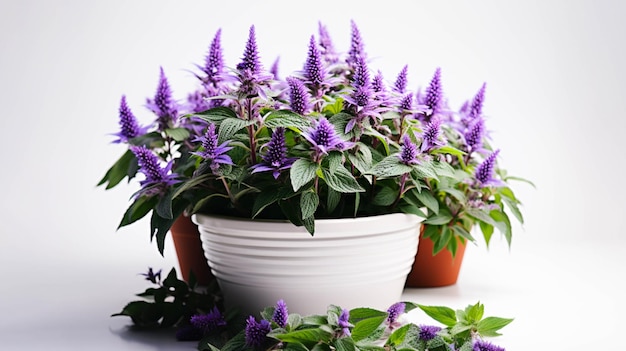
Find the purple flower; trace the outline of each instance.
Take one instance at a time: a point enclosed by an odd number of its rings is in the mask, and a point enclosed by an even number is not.
[[[253,24],[249,30],[249,35],[247,43],[244,52],[242,60],[236,67],[240,70],[249,70],[253,74],[257,74],[261,72],[261,66],[258,55],[258,51],[256,41],[255,28]]]
[[[154,272],[152,268],[150,266],[147,273],[141,273],[145,278],[147,280],[153,283],[154,284],[159,284],[161,280],[161,270]]]
[[[405,134],[403,137],[403,142],[400,151],[399,155],[400,161],[404,164],[409,165],[413,165],[419,163],[417,157],[418,153],[417,151],[417,147],[411,140],[409,136]]]
[[[486,83],[483,83],[482,87],[480,89],[474,97],[471,104],[469,111],[469,117],[470,119],[474,119],[482,115],[482,109],[484,101],[485,95]]]
[[[147,99],[147,107],[157,115],[157,120],[158,130],[163,131],[171,127],[172,126],[177,115],[177,107],[174,101],[172,101],[172,93],[169,84],[162,67],[160,69],[160,77],[154,99]]]
[[[292,77],[286,78],[289,88],[290,103],[290,107],[292,111],[301,115],[305,115],[310,112],[311,106],[310,102],[311,100],[311,96],[306,87],[302,81],[296,78]]]
[[[472,121],[464,133],[464,138],[469,152],[473,151],[480,150],[483,144],[483,138],[485,134],[485,126],[483,118],[479,116]]]
[[[147,128],[139,126],[135,116],[134,115],[127,104],[126,97],[124,94],[121,99],[119,110],[119,118],[120,132],[115,134],[119,139],[113,141],[114,143],[127,142],[131,139],[143,134],[147,131]]]
[[[318,22],[319,44],[322,49],[321,53],[325,61],[330,64],[338,63],[339,58],[335,50],[330,36],[325,26],[320,22]]]
[[[248,316],[250,317],[246,320],[245,335],[245,342],[247,346],[254,347],[258,347],[262,345],[267,335],[271,330],[270,322],[266,320],[262,320],[258,323],[253,316]]]
[[[439,113],[441,108],[443,97],[441,82],[441,69],[437,68],[433,77],[431,80],[429,85],[426,90],[424,99],[425,99],[424,103],[430,111],[428,115],[429,117],[435,115]]]
[[[387,323],[391,326],[393,326],[396,322],[399,316],[403,314],[405,311],[405,307],[406,307],[405,303],[401,302],[397,302],[389,307],[387,310],[388,315],[387,319]]]
[[[404,94],[406,90],[407,83],[408,65],[405,65],[398,75],[396,80],[394,84],[394,91],[395,91],[399,93]]]
[[[268,144],[266,144],[267,148],[267,152],[263,157],[263,161],[252,166],[252,173],[271,171],[276,180],[279,176],[281,171],[290,168],[295,161],[295,158],[287,158],[287,148],[285,142],[285,129],[282,127],[277,127],[274,131]]]
[[[476,168],[475,173],[475,179],[477,180],[480,187],[484,187],[492,185],[498,185],[502,183],[498,180],[493,178],[496,159],[499,153],[499,150],[496,150],[489,156]]]
[[[322,83],[324,82],[326,73],[322,61],[314,36],[310,36],[310,40],[308,54],[306,62],[304,66],[304,75],[308,82],[317,88],[321,87]]]
[[[228,146],[229,140],[219,145],[218,144],[218,136],[216,132],[215,124],[211,123],[203,136],[196,139],[196,141],[201,141],[203,149],[202,151],[192,153],[201,157],[210,162],[210,169],[214,172],[218,169],[221,164],[227,164],[232,165],[233,163],[231,158],[225,153],[232,149],[232,147]]]
[[[205,314],[197,314],[192,316],[190,320],[191,325],[205,333],[213,331],[220,327],[225,326],[227,323],[222,314],[216,306],[211,311]]]
[[[218,29],[211,43],[209,51],[205,59],[205,64],[202,69],[206,76],[202,81],[206,84],[211,84],[214,86],[218,86],[216,85],[224,79],[222,78],[223,72],[224,63],[223,56],[223,51],[221,45],[221,29]]]
[[[487,341],[481,340],[482,339],[477,339],[476,341],[475,339],[472,349],[472,351],[505,351],[505,348],[495,345]]]
[[[360,32],[354,20],[351,20],[351,44],[346,61],[351,67],[356,63],[358,58],[367,59],[364,51],[364,45],[361,36]]]
[[[421,152],[429,151],[437,147],[443,146],[446,142],[443,137],[441,127],[441,120],[435,116],[426,126],[422,135],[423,139],[421,146]]]
[[[408,94],[404,95],[400,102],[399,108],[401,113],[403,112],[410,111],[413,109],[413,97],[412,93],[406,93]]]
[[[278,325],[282,328],[283,328],[287,325],[288,315],[288,309],[286,303],[282,299],[277,302],[276,307],[273,314],[272,320]]]
[[[424,325],[420,325],[419,328],[419,339],[424,341],[428,341],[431,340],[436,337],[438,332],[443,328],[436,326]]]
[[[329,151],[338,150],[342,151],[351,147],[352,147],[352,143],[342,140],[337,134],[332,124],[324,117],[320,117],[309,130],[301,135],[312,144],[315,155],[315,159],[318,161],[322,154],[328,154]]]
[[[351,334],[350,327],[352,326],[349,321],[349,311],[346,309],[342,309],[342,311],[339,317],[338,321],[338,325],[341,329],[341,335],[344,336],[350,336]]]
[[[364,107],[368,105],[370,101],[370,97],[374,94],[370,83],[368,67],[365,61],[362,57],[357,57],[354,63],[354,73],[352,79],[352,85],[354,89],[350,95],[345,97],[348,102],[359,107]]]
[[[170,186],[178,182],[175,175],[168,174],[170,173],[172,165],[171,161],[162,169],[159,163],[159,160],[153,152],[144,146],[131,146],[130,149],[135,154],[140,170],[145,176],[145,180],[139,182],[143,189],[136,195],[140,196],[143,195],[148,196],[161,195],[165,194]]]

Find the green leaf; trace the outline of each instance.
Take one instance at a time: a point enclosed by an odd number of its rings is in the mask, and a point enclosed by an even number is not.
[[[371,174],[379,178],[392,177],[396,177],[410,172],[414,169],[412,167],[401,163],[398,157],[394,155],[388,156],[376,164],[365,174]]]
[[[490,216],[496,221],[496,226],[499,230],[505,237],[509,246],[511,245],[512,237],[512,229],[511,225],[510,220],[507,214],[501,211],[495,210],[490,212]]]
[[[181,194],[186,191],[197,186],[210,179],[211,178],[216,177],[212,174],[201,174],[203,175],[196,176],[182,184],[181,186],[177,188],[172,197],[176,198]]]
[[[156,206],[158,199],[155,197],[142,196],[135,199],[135,200],[129,207],[125,213],[118,227],[118,229],[122,227],[133,223],[147,215],[155,206]]]
[[[339,203],[341,198],[341,193],[338,192],[330,188],[329,187],[327,194],[327,205],[326,203],[327,208],[327,212],[329,213],[333,212]]]
[[[291,191],[291,189],[287,187],[271,187],[263,190],[256,196],[255,201],[252,208],[252,218],[254,218],[258,215],[268,206],[279,201],[290,197],[296,194]]]
[[[166,219],[171,219],[173,218],[172,207],[172,193],[173,192],[169,191],[165,195],[160,197],[158,202],[156,206],[156,211],[158,215]]]
[[[372,204],[378,206],[390,206],[394,203],[398,196],[398,191],[393,189],[389,187],[383,187],[375,196],[372,200]]]
[[[438,213],[434,214],[433,215],[428,217],[423,223],[433,225],[444,225],[450,223],[450,222],[453,218],[453,217],[449,211],[445,208],[441,208]]]
[[[460,150],[450,146],[443,146],[441,147],[433,150],[432,153],[435,154],[450,154],[456,156],[462,156],[466,154],[466,153]]]
[[[356,152],[354,154],[350,153],[347,154],[348,160],[358,169],[360,173],[365,174],[368,170],[372,168],[373,159],[372,154],[370,148],[365,144],[361,142],[357,143],[355,148]]]
[[[448,163],[447,162],[433,161],[432,166],[436,174],[441,177],[445,177],[454,178],[456,175],[454,168]]]
[[[502,318],[498,317],[487,317],[477,322],[477,330],[479,334],[485,337],[493,337],[502,335],[497,331],[499,330],[513,321],[513,319]]]
[[[350,193],[361,192],[366,191],[358,183],[357,181],[348,170],[343,167],[339,167],[333,174],[326,169],[322,169],[323,178],[326,183],[332,189],[341,193]]]
[[[275,335],[276,338],[284,342],[288,342],[305,343],[309,342],[314,343],[321,341],[326,343],[330,341],[332,334],[326,331],[319,328],[310,329],[303,329],[290,332],[282,334]]]
[[[412,167],[414,172],[418,175],[418,178],[429,178],[437,180],[439,179],[437,174],[434,169],[432,165],[432,162],[422,162],[422,163],[415,165]]]
[[[341,98],[337,98],[333,104],[328,104],[324,106],[323,113],[331,115],[335,115],[340,113],[342,111],[343,107],[343,101],[345,101]]]
[[[151,240],[156,237],[157,247],[161,255],[163,255],[165,244],[165,238],[170,229],[174,222],[183,212],[187,204],[183,201],[179,201],[172,204],[172,218],[164,218],[158,215],[159,214],[155,211],[152,212],[151,223]]]
[[[466,199],[465,195],[460,191],[456,189],[452,188],[443,188],[439,190],[450,195],[460,202],[461,203],[465,203]]]
[[[472,234],[463,227],[461,225],[455,224],[452,228],[453,232],[457,235],[462,237],[469,241],[474,242],[475,240],[475,238],[471,235]]]
[[[353,339],[349,338],[340,338],[336,340],[335,340],[333,344],[335,350],[338,351],[355,351],[356,349]]]
[[[371,136],[379,140],[385,151],[385,155],[390,155],[390,148],[389,143],[387,139],[384,135],[370,127],[369,127],[365,129],[364,134],[367,135]]]
[[[535,184],[531,181],[524,178],[512,176],[508,176],[503,179],[507,182],[510,180],[514,180],[524,182],[530,185],[534,188],[536,188]]]
[[[438,253],[448,246],[449,242],[454,239],[455,240],[457,240],[453,237],[451,229],[446,225],[441,228],[441,236],[437,238],[436,237],[434,241],[433,254],[434,254]]]
[[[351,334],[352,338],[356,342],[366,338],[376,331],[385,321],[388,315],[384,314],[385,315],[365,319],[361,320],[355,324]]]
[[[518,221],[522,224],[524,223],[524,219],[522,214],[518,206],[518,203],[514,200],[513,200],[508,197],[504,197],[502,198],[507,207],[513,214]]]
[[[218,136],[219,143],[222,143],[232,138],[233,135],[240,130],[248,126],[253,124],[253,122],[237,118],[227,118],[222,121],[219,127]]]
[[[452,327],[457,323],[456,314],[454,310],[450,308],[443,306],[429,306],[418,304],[419,308],[432,318],[448,327]]]
[[[487,245],[487,247],[489,243],[494,231],[494,226],[490,224],[483,222],[479,222],[479,223],[483,237]]]
[[[279,127],[292,128],[301,131],[306,129],[310,126],[310,122],[305,118],[292,111],[288,110],[275,110],[267,115],[264,121],[265,126],[269,128],[275,128]]]
[[[326,156],[326,161],[328,161],[328,170],[332,173],[333,173],[340,167],[342,167],[342,161],[343,157],[342,153],[338,152],[330,152],[328,156]]]
[[[165,130],[165,134],[173,139],[178,142],[184,141],[185,140],[189,138],[190,136],[189,130],[185,128],[169,128]]]
[[[465,317],[467,322],[471,324],[473,324],[481,320],[484,314],[484,305],[479,302],[477,302],[477,303],[473,305],[469,305],[465,310]]]
[[[313,216],[318,207],[319,203],[319,198],[317,194],[311,188],[311,191],[307,191],[302,193],[300,200],[300,206],[303,219],[309,218]]]
[[[136,159],[131,150],[127,150],[114,164],[106,173],[96,186],[100,186],[107,183],[105,189],[111,189],[117,185],[127,176],[131,177],[132,176],[128,170],[131,169],[131,165],[137,163]]]
[[[436,198],[428,191],[424,191],[420,192],[415,189],[411,189],[411,194],[417,198],[420,202],[422,204],[432,211],[436,216],[439,212],[439,204]]]
[[[317,164],[307,159],[297,159],[293,164],[290,169],[290,177],[292,186],[294,191],[298,191],[301,187],[305,185],[314,179],[318,168]]]
[[[216,107],[203,112],[197,113],[189,116],[197,117],[206,121],[210,123],[214,123],[218,125],[225,119],[230,118],[237,118],[236,114],[231,108],[221,107]]]

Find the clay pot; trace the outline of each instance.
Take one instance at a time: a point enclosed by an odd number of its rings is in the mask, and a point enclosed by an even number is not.
[[[417,254],[412,269],[407,278],[405,287],[440,287],[452,285],[456,283],[458,278],[466,246],[466,243],[462,243],[459,238],[457,253],[454,259],[451,254],[446,248],[435,255],[432,255],[434,244],[431,239],[423,237],[424,227],[422,224]]]
[[[193,271],[198,285],[207,286],[214,278],[209,267],[203,250],[197,225],[191,221],[190,217],[182,215],[174,222],[170,230],[178,260],[181,274],[184,281],[189,282],[190,276],[190,272]]]

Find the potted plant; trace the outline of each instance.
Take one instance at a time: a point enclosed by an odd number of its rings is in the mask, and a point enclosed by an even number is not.
[[[159,252],[164,253],[166,235],[171,232],[183,279],[188,282],[192,277],[201,285],[207,285],[213,279],[202,250],[197,227],[183,210],[193,202],[192,195],[179,197],[173,201],[170,196],[173,189],[192,175],[195,169],[195,161],[191,156],[191,152],[195,147],[194,140],[200,136],[204,125],[193,120],[179,118],[185,114],[203,111],[217,105],[217,101],[205,101],[204,97],[215,95],[223,68],[220,31],[213,38],[203,66],[198,66],[199,72],[195,74],[199,82],[197,90],[190,93],[182,103],[174,99],[171,87],[163,69],[161,67],[156,92],[152,98],[147,98],[145,105],[153,117],[152,123],[143,127],[127,102],[126,96],[122,95],[119,110],[119,122],[120,130],[113,135],[117,138],[112,143],[126,145],[125,152],[107,171],[97,186],[104,186],[107,190],[115,187],[125,179],[129,182],[135,180],[138,172],[143,173],[143,179],[139,180],[140,190],[132,196],[130,205],[124,214],[118,228],[129,225],[150,214],[150,239],[156,241]]]
[[[278,281],[267,282],[268,268],[277,268],[279,278],[287,280],[308,276],[346,283],[345,278],[367,271],[378,275],[370,283],[380,288],[359,286],[360,291],[375,291],[378,304],[384,304],[400,294],[416,252],[421,220],[428,224],[426,235],[435,241],[437,250],[448,249],[455,252],[456,238],[475,240],[469,233],[474,223],[484,223],[484,234],[496,229],[510,229],[504,205],[518,212],[517,200],[506,186],[492,192],[491,185],[501,185],[495,177],[497,151],[491,151],[486,143],[465,151],[469,136],[486,137],[476,126],[482,118],[477,104],[454,111],[447,106],[441,87],[441,70],[437,68],[424,92],[407,90],[407,65],[390,84],[380,72],[371,71],[359,29],[352,21],[350,48],[345,56],[338,55],[325,27],[320,23],[317,39],[313,34],[303,55],[303,69],[283,79],[279,78],[277,62],[267,71],[263,68],[257,46],[255,27],[251,25],[241,61],[228,70],[221,66],[208,71],[210,86],[194,96],[205,106],[181,117],[180,124],[193,125],[198,137],[184,139],[183,173],[168,165],[140,163],[140,170],[147,175],[157,171],[159,175],[141,183],[143,187],[125,216],[126,222],[142,217],[152,210],[152,227],[157,236],[183,211],[193,215],[200,229],[207,257],[223,290],[227,304],[248,301],[248,311],[276,300],[277,293],[269,293],[267,289],[276,287]],[[353,254],[354,262],[346,263],[348,253],[355,252],[356,244],[337,241],[371,229],[382,229],[368,238],[371,252]],[[302,287],[278,287],[293,290],[292,296],[304,296],[309,286],[319,287],[325,284],[297,280]],[[301,262],[312,252],[321,257],[324,263]],[[287,256],[275,259],[263,253],[263,245],[269,253],[288,252]],[[296,241],[306,239],[302,246],[287,249],[283,247]],[[249,289],[240,293],[233,289],[242,285]],[[395,291],[383,299],[381,290]],[[218,49],[210,57],[222,57]],[[330,291],[336,296],[339,290],[331,286]],[[398,270],[390,274],[381,268]],[[381,245],[396,243],[388,249]],[[397,239],[389,232],[399,232]],[[301,267],[314,267],[305,272]],[[464,211],[456,211],[459,203]],[[321,295],[317,289],[312,295]]]

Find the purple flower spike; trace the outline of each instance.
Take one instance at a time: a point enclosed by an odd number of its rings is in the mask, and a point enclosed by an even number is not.
[[[226,321],[224,317],[217,307],[214,307],[209,313],[205,314],[197,314],[192,316],[190,320],[191,324],[196,328],[200,330],[205,333],[216,330],[218,328],[227,325]]]
[[[349,311],[346,309],[342,309],[342,311],[339,317],[338,324],[338,325],[341,329],[341,332],[342,336],[350,336],[351,334],[350,327],[352,326],[349,321]]]
[[[214,172],[218,169],[221,164],[227,164],[232,165],[233,163],[231,158],[225,153],[233,148],[229,146],[227,141],[218,146],[218,136],[216,132],[215,124],[211,123],[208,127],[206,132],[203,136],[196,139],[202,142],[202,146],[204,150],[197,152],[192,152],[210,162],[210,169]]]
[[[261,72],[261,67],[258,55],[258,51],[256,41],[255,28],[253,24],[249,30],[249,35],[248,40],[246,45],[241,63],[237,67],[238,69],[243,70],[249,70],[253,75]]]
[[[282,328],[283,328],[287,325],[288,315],[288,309],[286,303],[282,299],[277,302],[276,307],[273,314],[272,320],[278,325]]]
[[[417,151],[417,147],[411,140],[409,136],[405,134],[403,137],[403,144],[402,144],[399,156],[401,162],[407,165],[413,165],[419,163],[417,156],[418,152]]]
[[[290,107],[292,111],[301,115],[305,115],[310,112],[311,106],[311,96],[306,87],[302,81],[296,78],[289,77],[286,79],[288,84],[290,92]]]
[[[423,140],[421,147],[421,152],[429,151],[437,147],[444,146],[445,144],[445,140],[443,140],[443,135],[441,128],[441,119],[434,117],[426,126],[422,136]]]
[[[335,150],[339,150],[341,151],[349,148],[353,146],[352,143],[342,140],[337,134],[332,124],[325,118],[322,117],[314,123],[316,124],[306,132],[301,135],[312,144],[315,155],[315,159],[318,160],[322,154],[328,154],[328,152]]]
[[[399,316],[403,314],[405,311],[406,304],[402,302],[398,302],[389,307],[387,311],[388,315],[387,319],[387,323],[391,326],[393,326],[396,322]]]
[[[280,172],[290,168],[295,161],[295,158],[287,158],[287,148],[285,142],[285,129],[282,127],[277,127],[273,133],[269,142],[267,145],[267,152],[264,156],[262,162],[252,166],[252,173],[271,171],[276,180],[280,175]]]
[[[323,82],[324,82],[326,73],[325,72],[321,57],[316,44],[315,37],[311,35],[310,40],[308,54],[306,62],[304,68],[304,75],[308,82],[312,84],[313,86],[320,87]]]
[[[429,85],[426,90],[425,94],[426,94],[424,103],[430,110],[429,116],[433,116],[440,112],[443,97],[441,83],[441,69],[437,68],[433,77]]]
[[[365,87],[370,88],[370,83],[369,70],[365,59],[361,57],[357,57],[354,63],[355,72],[353,76],[352,81],[354,87]]]
[[[334,46],[326,27],[320,22],[318,22],[319,44],[322,49],[321,53],[327,63],[332,64],[337,63],[339,60],[338,56],[334,48]]]
[[[420,340],[427,341],[431,340],[436,337],[438,332],[443,328],[436,326],[424,325],[420,325],[419,338]]]
[[[482,83],[484,84],[482,86],[473,99],[471,106],[469,110],[469,118],[472,120],[482,115],[482,109],[484,101],[485,95],[486,83]]]
[[[247,346],[254,347],[258,347],[262,345],[267,335],[271,330],[271,326],[270,322],[266,320],[262,320],[258,323],[253,316],[248,316],[250,317],[246,320],[245,335],[245,342]]]
[[[351,46],[346,61],[350,66],[356,63],[359,57],[366,59],[364,49],[364,45],[361,36],[360,32],[354,20],[351,20]]]
[[[132,139],[146,132],[147,128],[143,128],[139,126],[135,116],[134,115],[127,104],[126,97],[124,94],[121,99],[119,110],[119,118],[120,132],[115,134],[119,139],[113,141],[114,143],[127,142]]]
[[[468,151],[473,151],[480,150],[483,144],[483,138],[485,134],[485,126],[484,121],[482,117],[478,117],[471,122],[469,126],[466,130],[464,134],[465,142],[468,147]]]
[[[169,84],[162,67],[160,69],[160,76],[158,86],[153,100],[147,99],[147,107],[152,110],[157,116],[158,129],[161,131],[171,127],[177,114],[177,106],[172,100],[172,93]]]
[[[399,93],[404,94],[406,90],[407,83],[408,65],[405,65],[401,71],[398,75],[394,85],[394,91],[398,92]]]
[[[205,65],[202,70],[207,75],[204,81],[207,84],[211,84],[216,85],[222,80],[223,68],[224,67],[223,52],[221,45],[221,29],[218,29],[214,37],[210,46],[209,52],[205,59]]]
[[[481,340],[482,339],[477,339],[474,343],[472,349],[472,351],[505,351],[505,348],[495,345],[487,341]]]
[[[493,185],[498,185],[502,183],[498,180],[493,178],[496,159],[499,153],[499,150],[496,150],[488,157],[476,168],[475,173],[475,178],[478,182],[479,187],[483,187]]]
[[[378,71],[374,78],[372,82],[372,89],[374,92],[378,94],[382,94],[386,93],[386,87],[384,82],[384,78],[382,74],[382,72]]]
[[[161,195],[165,193],[169,187],[177,182],[174,175],[169,174],[173,163],[168,163],[166,167],[162,168],[159,164],[159,160],[155,154],[149,149],[144,146],[131,146],[130,149],[135,154],[140,170],[145,176],[145,180],[139,182],[143,189],[137,194],[148,196]]]
[[[409,93],[405,95],[400,102],[400,108],[401,112],[404,111],[409,111],[413,109],[413,95],[410,93]]]

